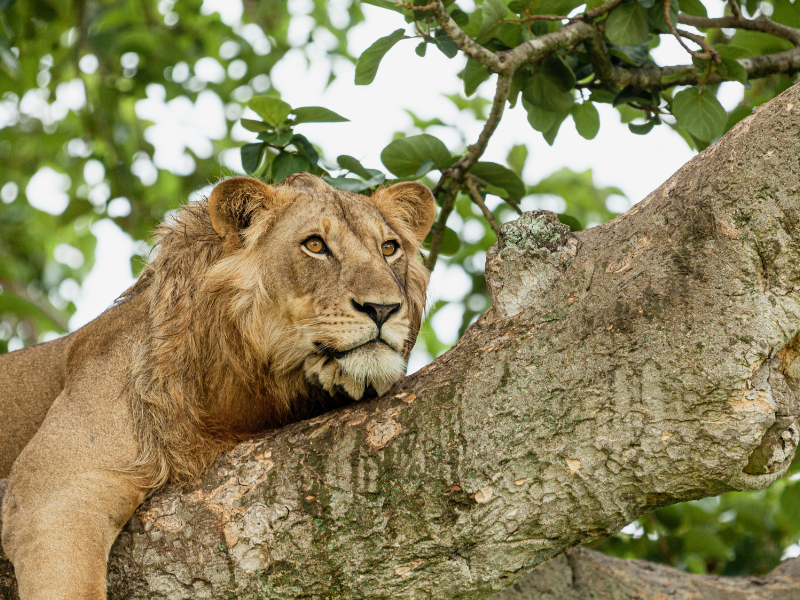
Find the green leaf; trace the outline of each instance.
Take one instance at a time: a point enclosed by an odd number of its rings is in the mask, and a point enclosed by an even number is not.
[[[584,138],[588,140],[594,139],[599,131],[600,123],[599,113],[593,103],[587,101],[581,104],[575,105],[571,112],[578,133]]]
[[[556,214],[560,222],[566,225],[570,228],[571,232],[575,232],[583,230],[584,228],[580,221],[575,217],[565,214]]]
[[[292,107],[287,103],[275,97],[261,95],[252,97],[247,106],[252,109],[265,121],[269,124],[275,127],[282,125],[292,111]]]
[[[727,113],[711,90],[694,86],[677,93],[673,98],[672,107],[672,113],[675,117],[678,125],[685,128],[688,132],[699,140],[709,142],[723,134],[728,118]]]
[[[435,168],[434,162],[430,159],[423,162],[414,174],[414,178],[420,178]]]
[[[294,135],[294,131],[290,130],[283,131],[279,133],[274,131],[268,131],[259,133],[257,137],[258,140],[262,141],[274,146],[284,147],[290,143]]]
[[[292,138],[290,143],[296,147],[299,154],[307,159],[310,164],[311,168],[316,167],[319,159],[319,154],[313,147],[306,137],[300,134],[295,134]]]
[[[562,57],[555,55],[550,55],[543,59],[539,65],[539,71],[563,92],[570,92],[575,86],[576,81],[574,73],[566,63]]]
[[[660,99],[657,93],[637,89],[634,86],[628,85],[614,98],[612,105],[615,107],[625,104],[632,103],[642,106],[652,106],[657,107],[660,103]]]
[[[706,17],[708,16],[706,8],[700,0],[680,0],[680,10],[689,15],[701,17]]]
[[[267,146],[265,143],[250,143],[242,146],[240,150],[243,169],[247,173],[251,174],[256,172],[262,160],[263,154]]]
[[[739,83],[746,84],[748,80],[748,74],[746,69],[734,58],[721,58],[721,63],[716,65],[715,68],[719,75],[727,79],[738,81]]]
[[[505,189],[513,200],[520,200],[525,194],[525,185],[519,176],[510,169],[502,165],[491,162],[477,162],[471,170],[471,173],[492,185]]]
[[[303,172],[307,172],[312,168],[309,162],[306,158],[295,153],[284,151],[279,154],[273,161],[272,166],[272,179],[276,184],[294,173]]]
[[[529,153],[527,146],[523,144],[519,144],[512,147],[506,159],[506,160],[510,167],[517,175],[521,176]]]
[[[541,72],[537,70],[525,81],[522,90],[523,99],[535,106],[546,111],[557,113],[568,112],[574,102],[573,92],[569,91],[565,91],[551,79]]]
[[[440,254],[450,256],[455,255],[461,249],[461,242],[456,232],[447,226],[443,233],[439,251]],[[423,243],[425,248],[429,248],[433,235],[433,228]]]
[[[639,4],[646,8],[650,8],[654,5],[655,1],[656,0],[638,0]]]
[[[611,55],[621,59],[630,64],[640,67],[648,65],[653,63],[652,59],[649,53],[649,42],[645,42],[635,46],[619,46],[612,44],[609,45],[609,52]]]
[[[370,169],[366,171],[367,176],[365,181],[360,179],[350,178],[342,176],[333,178],[326,174],[322,176],[325,181],[338,189],[354,192],[361,192],[379,185],[385,181],[385,175],[379,170]]]
[[[718,52],[722,58],[729,58],[736,59],[748,57],[751,55],[751,51],[746,48],[741,47],[728,44],[719,44],[713,47]]]
[[[365,179],[371,178],[372,174],[354,157],[347,155],[341,155],[337,157],[337,162],[339,166]]]
[[[481,34],[491,29],[503,21],[508,13],[508,10],[501,0],[484,0],[482,8],[482,22],[480,30]]]
[[[629,123],[628,127],[631,132],[638,135],[644,135],[650,132],[656,124],[656,120],[650,120],[643,124],[639,124]]]
[[[317,106],[310,106],[308,107],[302,107],[291,110],[295,117],[291,124],[296,125],[302,123],[321,123],[344,122],[350,121],[337,113],[326,108]]]
[[[398,42],[406,37],[403,29],[398,29],[389,35],[378,39],[368,48],[362,53],[357,62],[355,73],[355,85],[369,85],[374,79],[381,61],[387,52]]]
[[[381,151],[381,159],[384,165],[393,173],[399,177],[413,177],[426,160],[432,160],[435,166],[440,169],[450,166],[452,158],[445,144],[435,137],[426,133],[394,140]]]
[[[440,28],[436,33],[434,40],[437,48],[448,58],[453,59],[458,53],[458,48],[451,38]]]
[[[266,132],[271,131],[273,127],[262,121],[255,120],[242,118],[241,123],[244,128],[249,131],[258,133],[259,132]]]
[[[423,41],[418,45],[416,46],[415,51],[415,52],[418,56],[423,57],[426,55],[427,45],[428,41]]]
[[[619,46],[634,46],[649,40],[649,27],[646,9],[636,1],[619,6],[611,12],[605,22],[605,36],[611,42]]]
[[[457,7],[455,7],[449,14],[456,24],[461,28],[463,28],[467,26],[469,22],[469,15],[462,10]]]
[[[279,146],[284,146],[290,143],[294,135],[293,131],[290,129],[279,133],[271,131],[260,132],[256,139]]]
[[[469,57],[463,75],[465,91],[465,95],[468,97],[472,96],[475,92],[479,85],[488,79],[490,75],[488,68],[478,61],[477,61]]]

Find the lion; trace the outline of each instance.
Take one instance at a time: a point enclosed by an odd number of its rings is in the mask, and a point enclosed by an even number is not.
[[[314,175],[293,174],[275,187],[249,177],[233,177],[216,184],[207,201],[189,203],[156,230],[156,253],[134,285],[97,319],[66,337],[0,356],[0,479],[10,473],[2,510],[4,551],[13,564],[22,600],[106,599],[106,564],[113,540],[144,498],[167,483],[196,478],[218,453],[239,440],[346,403],[383,394],[402,376],[422,319],[429,273],[417,259],[418,251],[435,218],[435,204],[428,188],[417,182],[399,183],[376,191],[371,197],[335,189]]]

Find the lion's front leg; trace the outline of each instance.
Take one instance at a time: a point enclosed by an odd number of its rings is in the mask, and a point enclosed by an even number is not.
[[[106,570],[109,551],[120,530],[142,500],[142,493],[122,477],[104,472],[84,472],[61,482],[53,481],[52,493],[43,496],[30,493],[28,486],[15,487],[12,479],[3,508],[3,546],[14,567],[21,600],[106,600]]]
[[[120,341],[97,356],[88,354],[75,364],[62,392],[53,404],[42,425],[13,464],[3,505],[2,543],[4,551],[13,564],[22,600],[105,600],[107,556],[116,536],[144,497],[144,491],[135,484],[135,478],[122,472],[137,455],[137,446],[126,397],[121,393],[127,380],[127,364],[122,360],[127,353],[120,350],[128,341],[120,336]]]

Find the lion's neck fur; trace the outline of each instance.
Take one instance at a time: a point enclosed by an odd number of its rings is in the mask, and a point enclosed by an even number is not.
[[[181,208],[172,222],[164,223],[156,232],[157,253],[129,294],[147,293],[151,328],[148,337],[135,351],[129,388],[134,422],[140,447],[140,455],[134,470],[146,472],[147,486],[156,488],[171,479],[184,480],[198,475],[219,450],[240,438],[286,422],[310,402],[296,402],[299,396],[314,404],[319,392],[308,388],[300,372],[282,372],[258,359],[252,346],[243,339],[241,315],[229,307],[233,304],[247,305],[247,301],[203,284],[209,269],[223,262],[223,247],[210,222],[206,203],[194,203]]]

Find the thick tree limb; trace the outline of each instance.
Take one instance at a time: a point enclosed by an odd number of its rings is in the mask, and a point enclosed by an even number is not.
[[[700,71],[692,65],[684,65],[665,67],[656,66],[637,68],[623,68],[611,65],[610,61],[603,60],[604,55],[595,43],[587,41],[587,49],[599,78],[605,87],[620,87],[630,85],[640,89],[657,91],[679,85],[696,85],[703,82],[714,85],[728,80],[715,73],[706,76],[704,71]],[[791,50],[770,54],[739,59],[736,60],[747,71],[749,79],[756,79],[776,74],[790,74],[800,71],[800,47]]]
[[[157,495],[127,525],[112,551],[109,581],[114,598],[223,598],[234,592],[240,598],[484,598],[517,581],[528,571],[578,543],[614,532],[640,515],[670,503],[767,485],[785,472],[797,445],[800,354],[796,337],[800,325],[800,86],[795,86],[739,123],[728,135],[696,157],[651,195],[612,222],[573,235],[566,234],[550,213],[528,214],[501,229],[501,240],[486,260],[493,306],[449,352],[396,387],[388,396],[260,435],[219,458],[201,482]],[[9,581],[7,562],[0,569]]]
[[[517,584],[492,597],[492,600],[662,600],[667,598],[674,600],[796,600],[800,597],[800,560],[796,559],[782,564],[766,577],[727,577],[692,575],[665,566],[637,560],[622,560],[583,548],[574,548],[540,567]]]

